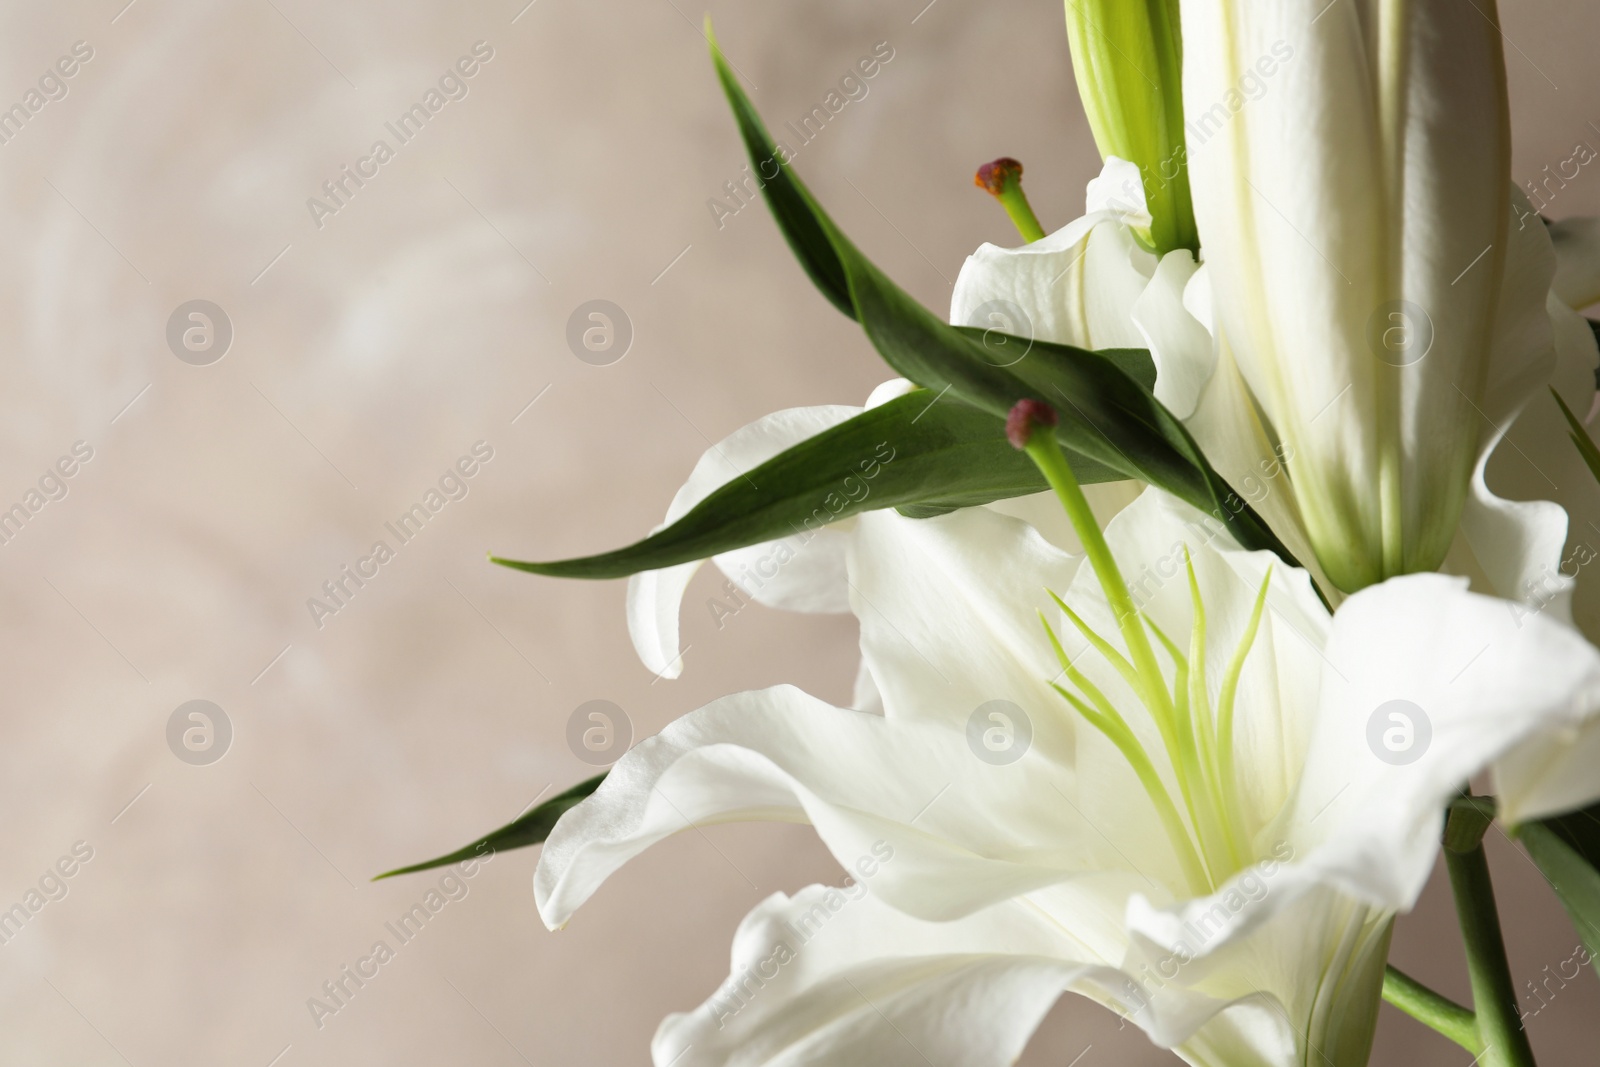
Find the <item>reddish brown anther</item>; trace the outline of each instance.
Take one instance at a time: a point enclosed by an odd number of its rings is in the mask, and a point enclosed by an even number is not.
[[[1019,182],[1023,171],[1022,164],[1016,160],[1008,157],[1003,157],[992,162],[984,164],[977,170],[974,181],[977,186],[996,196],[1000,196],[1008,185],[1014,185]]]
[[[1054,427],[1059,419],[1053,408],[1041,401],[1033,399],[1024,399],[1017,402],[1009,412],[1006,422],[1006,432],[1008,440],[1014,448],[1021,450],[1026,449],[1035,427]]]

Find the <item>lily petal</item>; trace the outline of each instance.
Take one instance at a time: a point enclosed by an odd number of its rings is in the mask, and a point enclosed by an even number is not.
[[[1350,598],[1336,615],[1327,648],[1328,672],[1293,821],[1304,840],[1321,842],[1304,863],[1326,880],[1375,905],[1403,909],[1413,904],[1432,867],[1445,804],[1471,776],[1492,765],[1502,797],[1502,817],[1512,823],[1550,812],[1549,796],[1575,806],[1600,798],[1600,781],[1593,769],[1551,759],[1554,751],[1584,746],[1600,709],[1600,653],[1573,629],[1545,615],[1520,614],[1512,603],[1471,593],[1462,579],[1439,575],[1414,575],[1391,580]],[[1397,729],[1384,759],[1383,730]]]
[[[1557,266],[1553,287],[1555,294],[1570,308],[1580,310],[1600,301],[1600,218],[1579,217],[1560,220],[1549,225],[1549,233],[1554,245]]]
[[[1546,313],[1553,330],[1554,345],[1551,358],[1497,359],[1490,364],[1491,382],[1485,396],[1484,418],[1494,421],[1494,430],[1486,440],[1473,475],[1470,495],[1463,510],[1461,534],[1488,580],[1490,593],[1552,612],[1559,621],[1571,622],[1571,599],[1575,583],[1561,563],[1569,527],[1567,511],[1558,503],[1547,500],[1519,501],[1500,497],[1487,486],[1487,470],[1494,454],[1531,400],[1536,419],[1548,418],[1552,406],[1541,393],[1559,365],[1583,364],[1590,379],[1596,359],[1596,338],[1586,322],[1552,294],[1547,298]],[[1516,346],[1509,345],[1496,349],[1496,355],[1516,352]],[[1541,487],[1549,476],[1536,470]]]
[[[1195,510],[1151,489],[1110,523],[1106,536],[1143,612],[1183,646],[1192,622],[1183,557],[1193,559],[1210,644],[1223,654],[1237,644],[1270,567],[1266,613],[1239,681],[1235,747],[1254,860],[1205,892],[1189,893],[1165,829],[1104,736],[1030,694],[1043,668],[1022,622],[1033,614],[1029,586],[1070,580],[1066,596],[1090,625],[1114,634],[1110,610],[1086,571],[1024,524],[981,508],[920,522],[887,512],[864,516],[849,554],[866,658],[885,705],[884,716],[835,709],[788,687],[729,697],[682,718],[628,753],[594,795],[564,816],[546,844],[534,885],[542,917],[556,927],[617,867],[652,843],[686,828],[737,819],[808,820],[837,860],[870,887],[870,897],[828,908],[827,928],[786,963],[766,964],[760,996],[728,1016],[727,986],[704,1011],[668,1021],[656,1045],[664,1059],[699,1046],[708,1063],[802,1063],[858,1049],[897,1063],[885,1017],[921,1034],[965,1024],[961,1003],[987,1004],[992,989],[1019,1006],[984,1037],[1010,1055],[1057,992],[1071,988],[1117,1009],[1194,1064],[1360,1067],[1369,1050],[1392,914],[1413,904],[1436,854],[1443,806],[1462,781],[1491,766],[1512,822],[1586,803],[1600,793],[1600,653],[1550,615],[1513,614],[1518,605],[1468,592],[1464,580],[1429,574],[1395,579],[1353,595],[1330,622],[1302,571],[1287,572],[1266,553],[1243,551]],[[973,744],[967,705],[992,693],[1009,694],[1033,725],[1033,745],[1014,764],[992,765]],[[1428,730],[1411,763],[1380,758],[1371,725],[1395,699],[1411,701]],[[765,903],[750,931],[820,923],[815,894]],[[733,967],[736,985],[771,956],[768,941],[742,932]],[[1130,708],[1119,677],[1089,654],[1070,656],[1117,705]],[[892,599],[897,582],[901,598],[863,608],[866,589]],[[1161,745],[1148,726],[1135,727],[1147,752]],[[863,993],[883,1014],[858,1009]]]
[[[1098,969],[1069,961],[1077,946],[1036,911],[1021,905],[1004,905],[956,922],[932,923],[910,918],[881,903],[870,891],[871,878],[842,889],[811,885],[792,898],[775,893],[752,911],[735,934],[730,977],[699,1009],[665,1018],[651,1046],[657,1067],[722,1067],[816,1063],[882,1064],[888,1067],[1001,1067],[1014,1063],[1034,1029],[1066,987]],[[868,852],[863,861],[876,867],[878,860]]]
[[[1142,187],[1136,169],[1128,176],[1129,163],[1109,159],[1101,177],[1090,184],[1090,199],[1099,203],[1090,212],[1042,239],[1014,249],[984,243],[964,262],[952,293],[951,324],[993,328],[1021,336],[1092,349],[1146,346],[1145,340],[1131,320],[1131,309],[1157,267],[1157,257],[1140,246],[1129,227],[1140,219],[1148,226],[1149,216],[1143,212]]]
[[[671,502],[661,528],[676,521],[722,485],[790,447],[859,413],[861,408],[833,405],[777,411],[741,428],[705,452]],[[643,572],[629,578],[627,615],[630,636],[643,664],[662,678],[678,678],[682,670],[679,636],[679,618],[682,596],[702,562],[692,562],[653,572]],[[825,528],[810,539],[786,538],[793,559],[779,572],[784,581],[768,590],[744,590],[767,603],[781,605],[788,599],[802,605],[799,610],[848,610],[836,578],[843,576],[837,553],[829,554],[829,544],[841,534]],[[734,580],[774,550],[778,541],[722,554],[717,563]]]
[[[1216,364],[1215,346],[1208,331],[1184,306],[1184,291],[1199,268],[1188,251],[1169,252],[1161,260],[1149,283],[1131,306],[1131,317],[1142,335],[1157,369],[1155,395],[1177,418],[1186,420],[1192,415]]]
[[[874,842],[889,841],[898,857],[873,888],[900,911],[930,919],[953,919],[1021,893],[1106,866],[1115,849],[1070,806],[1019,809],[1007,800],[1021,793],[1055,796],[1048,782],[1060,771],[1033,749],[1011,766],[990,766],[975,758],[962,735],[940,724],[898,721],[833,707],[790,686],[728,696],[677,720],[627,753],[592,796],[563,816],[544,846],[534,883],[536,902],[547,926],[558,929],[613,871],[654,843],[692,826],[734,821],[810,821],[833,853],[848,860],[870,853]]]
[[[1020,901],[1001,904],[956,921],[933,923],[911,918],[883,904],[872,891],[875,875],[856,875],[847,887],[810,886],[791,897],[776,893],[753,909],[735,934],[729,977],[699,1009],[666,1017],[651,1044],[657,1067],[794,1067],[808,1063],[883,1064],[889,1067],[1002,1067],[1014,1063],[1040,1021],[1063,991],[1075,991],[1112,1007],[1191,1063],[1205,1067],[1276,1067],[1322,1061],[1297,1037],[1275,996],[1241,985],[1241,996],[1225,999],[1178,981],[1156,986],[1100,959],[1035,906]],[[1336,1053],[1325,1043],[1316,1049],[1335,1067],[1356,1067],[1366,1059]],[[1359,1021],[1342,1017],[1328,1035],[1362,1029]],[[876,869],[879,860],[868,855],[859,871]]]
[[[1124,224],[1139,230],[1148,229],[1153,221],[1148,210],[1146,192],[1139,167],[1131,161],[1110,155],[1105,158],[1101,172],[1086,185],[1085,209],[1087,214],[1107,212],[1117,215]]]
[[[1055,612],[1047,590],[1069,588],[1082,560],[1050,544],[1028,523],[982,507],[915,521],[888,511],[862,515],[850,556],[853,610],[861,622],[861,652],[880,688],[888,717],[938,721],[963,730],[972,711],[987,701],[1003,699],[1053,712],[1035,725],[1034,744],[1064,759],[1071,750],[1071,730],[1053,726],[1059,701],[1046,683],[1058,673],[1035,611]]]
[[[1209,460],[1235,490],[1251,504],[1301,563],[1310,570],[1320,588],[1338,595],[1324,574],[1309,541],[1286,459],[1293,450],[1281,443],[1274,443],[1260,417],[1235,360],[1222,339],[1218,340],[1220,351],[1196,409],[1186,425]],[[1206,275],[1203,267],[1197,281]]]

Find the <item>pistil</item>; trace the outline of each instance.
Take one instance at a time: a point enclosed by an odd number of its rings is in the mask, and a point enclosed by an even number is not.
[[[1025,242],[1031,243],[1044,238],[1045,232],[1034,214],[1021,186],[1022,165],[1015,159],[1004,157],[979,167],[973,182],[994,196],[1005,210]]]
[[[1068,658],[1048,620],[1040,618],[1068,682],[1078,690],[1077,694],[1052,683],[1057,692],[1124,755],[1149,796],[1169,836],[1192,893],[1210,892],[1247,864],[1250,837],[1238,794],[1234,753],[1235,703],[1245,661],[1257,635],[1270,582],[1270,569],[1258,593],[1249,623],[1223,677],[1215,707],[1206,682],[1206,617],[1192,560],[1184,548],[1192,609],[1191,639],[1187,657],[1134,603],[1103,534],[1051,429],[1057,422],[1054,410],[1040,401],[1024,400],[1015,405],[1007,420],[1008,439],[1033,459],[1062,503],[1118,623],[1128,653],[1127,658],[1099,634],[1054,592],[1050,594],[1069,622],[1118,673],[1144,705],[1161,736],[1189,818],[1186,826],[1155,766],[1116,706]],[[1146,632],[1153,633],[1173,662],[1175,677],[1170,690]]]

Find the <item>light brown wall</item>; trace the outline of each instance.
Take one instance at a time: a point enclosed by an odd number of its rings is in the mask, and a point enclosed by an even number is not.
[[[0,555],[0,905],[7,905],[79,839],[95,856],[0,958],[0,1024],[9,1063],[319,1064],[641,1063],[660,1016],[694,1006],[724,977],[731,929],[759,898],[832,876],[833,866],[805,827],[725,827],[675,838],[623,871],[562,934],[544,932],[532,908],[530,851],[501,857],[319,1032],[304,1002],[424,893],[427,877],[368,884],[375,871],[455,846],[587,773],[564,744],[565,719],[581,701],[605,697],[625,707],[639,737],[725,691],[791,681],[842,703],[856,663],[850,622],[748,609],[716,628],[704,604],[716,583],[699,579],[685,604],[686,677],[653,683],[625,637],[622,584],[559,583],[489,567],[484,550],[546,558],[624,543],[652,527],[706,442],[780,406],[859,402],[886,374],[859,333],[813,292],[760,206],[715,226],[706,203],[744,162],[697,29],[701,10],[676,0],[454,4],[180,2],[10,4],[0,16],[0,102],[9,102],[80,38],[95,55],[0,154],[0,507],[10,505],[79,438],[95,456]],[[880,40],[896,57],[797,162],[815,191],[868,253],[927,304],[942,310],[963,257],[981,241],[1010,239],[1003,216],[970,184],[974,166],[1003,153],[1023,159],[1037,212],[1051,228],[1074,216],[1098,163],[1075,99],[1056,3],[802,1],[713,5],[719,36],[774,122],[801,114]],[[1519,179],[1600,138],[1593,5],[1507,3]],[[457,501],[319,631],[304,603],[478,439],[496,453]],[[305,202],[478,39],[496,50],[479,75],[319,230]],[[1496,855],[1519,980],[1569,956],[1573,935],[1528,864],[1501,848]],[[1069,1000],[1050,1018],[1024,1063],[1126,1064],[1171,1062],[1095,1007]],[[1464,994],[1448,901],[1435,890],[1397,935],[1396,959]],[[592,368],[566,350],[564,324],[578,303],[600,296],[624,306],[637,334],[622,363]],[[162,336],[171,310],[194,297],[218,302],[236,329],[231,352],[209,368],[180,364]],[[175,760],[162,733],[175,706],[198,697],[223,706],[236,733],[225,759],[199,768]],[[1567,1062],[1593,1028],[1598,991],[1589,972],[1533,1023],[1549,1063]],[[1457,1064],[1460,1053],[1385,1009],[1382,1064]],[[1600,172],[1583,171],[1553,213],[1600,211]]]

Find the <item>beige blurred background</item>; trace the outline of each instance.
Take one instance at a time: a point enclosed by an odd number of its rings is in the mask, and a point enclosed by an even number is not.
[[[806,827],[719,827],[673,839],[623,870],[560,935],[544,931],[532,906],[533,850],[501,855],[319,1030],[306,1004],[438,881],[429,875],[369,884],[373,873],[455,847],[592,772],[566,745],[567,718],[582,701],[607,698],[627,710],[636,739],[723,692],[790,681],[844,703],[856,662],[851,621],[748,609],[716,626],[704,604],[717,582],[704,572],[685,601],[683,680],[657,682],[630,651],[620,583],[557,583],[488,566],[485,550],[542,559],[616,546],[651,528],[706,443],[777,407],[860,401],[887,374],[856,329],[815,294],[760,206],[716,223],[707,203],[745,162],[706,57],[698,9],[678,0],[415,2],[69,0],[0,9],[0,108],[18,100],[80,40],[93,55],[0,151],[0,509],[19,501],[80,440],[94,455],[0,552],[0,908],[19,900],[78,841],[94,854],[0,956],[0,1063],[38,1065],[640,1064],[660,1017],[697,1006],[725,975],[733,927],[761,897],[836,875]],[[797,161],[811,186],[869,254],[931,307],[942,310],[963,257],[983,240],[1011,241],[1003,215],[970,185],[974,166],[1003,153],[1023,159],[1037,212],[1050,228],[1074,216],[1098,163],[1073,88],[1054,0],[716,3],[711,7],[724,46],[773,124],[804,113],[881,41],[894,57]],[[1600,140],[1600,10],[1588,3],[1504,3],[1520,181]],[[478,441],[494,449],[469,486],[319,629],[305,603],[358,556]],[[1572,957],[1575,936],[1530,863],[1499,841],[1494,856],[1519,986]],[[1045,1022],[1024,1064],[1175,1063],[1102,1010],[1069,996]],[[478,42],[494,51],[454,99],[318,227],[308,204]],[[1437,883],[1396,934],[1395,961],[1458,996],[1467,995],[1449,902]],[[1600,990],[1588,969],[1529,1021],[1536,1046],[1557,1064],[1592,1044]],[[635,332],[627,357],[609,367],[581,363],[564,339],[573,309],[594,298],[622,306]],[[198,298],[223,308],[234,336],[221,361],[198,367],[176,359],[164,336],[174,308]],[[216,702],[233,726],[226,756],[203,767],[178,760],[165,735],[174,708],[195,698]],[[1455,1047],[1386,1008],[1376,1064],[1464,1065]],[[1548,417],[1514,434],[1543,473],[1501,465],[1529,496],[1578,474]],[[1553,216],[1600,211],[1600,173],[1585,169],[1545,211]]]

